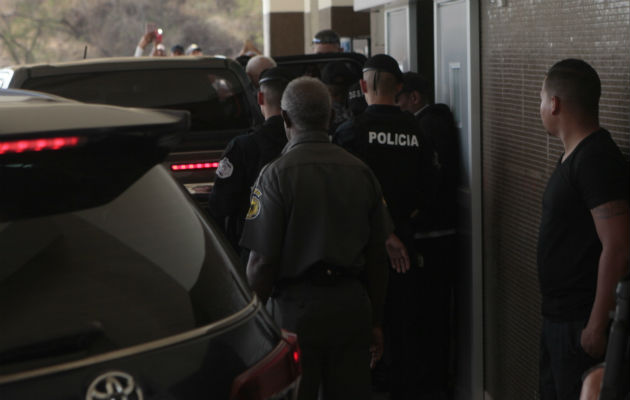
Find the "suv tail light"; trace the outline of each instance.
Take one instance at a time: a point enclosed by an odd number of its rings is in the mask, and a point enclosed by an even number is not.
[[[236,377],[232,385],[230,400],[259,400],[282,399],[296,399],[301,372],[301,357],[296,334],[282,330],[283,338],[273,351],[251,368]]]
[[[210,169],[217,169],[220,163],[217,162],[200,162],[196,163],[191,163],[171,164],[171,170],[174,171],[195,170]]]
[[[0,155],[11,153],[20,153],[33,151],[52,150],[57,150],[69,147],[74,147],[80,144],[80,138],[75,136],[69,136],[67,137],[58,137],[46,138],[28,139],[5,141],[0,141]]]

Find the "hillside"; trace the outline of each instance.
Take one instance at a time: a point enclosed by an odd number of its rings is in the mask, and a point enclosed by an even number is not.
[[[167,49],[176,44],[186,45],[196,42],[203,50],[204,54],[218,54],[230,57],[237,56],[245,40],[250,39],[258,49],[262,50],[262,2],[257,0],[35,0],[1,0],[0,5],[0,66],[21,63],[62,61],[83,58],[87,46],[87,58],[132,55],[137,44],[144,31],[147,22],[153,22],[164,31],[163,41]]]

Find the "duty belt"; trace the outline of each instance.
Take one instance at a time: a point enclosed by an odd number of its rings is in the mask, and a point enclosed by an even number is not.
[[[322,263],[317,263],[311,267],[304,273],[297,277],[283,278],[274,284],[274,292],[272,297],[277,296],[285,287],[303,283],[310,283],[319,286],[327,286],[334,285],[348,279],[360,279],[364,267],[346,267],[338,266]]]
[[[450,229],[447,229],[430,231],[426,232],[419,232],[414,234],[414,239],[420,239],[437,238],[456,234],[457,232],[458,231],[454,228]]]

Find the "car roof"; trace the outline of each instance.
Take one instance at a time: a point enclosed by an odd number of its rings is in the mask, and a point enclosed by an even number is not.
[[[60,74],[67,74],[70,72],[90,72],[137,69],[187,68],[228,68],[234,65],[240,65],[236,61],[229,59],[220,57],[198,56],[158,57],[134,57],[115,57],[86,59],[82,60],[47,63],[17,65],[6,67],[5,70],[18,71],[28,71],[31,77]]]
[[[317,62],[346,61],[351,61],[362,66],[366,60],[366,56],[362,54],[353,52],[340,52],[336,53],[325,53],[303,54],[281,56],[273,57],[276,62],[280,65],[299,64]]]
[[[22,89],[9,88],[5,89],[0,89],[0,101],[25,101],[33,99],[63,100],[63,98],[51,94],[45,93]],[[71,101],[73,100],[66,99],[65,100]]]
[[[128,127],[171,126],[175,128],[179,125],[183,131],[188,127],[188,117],[186,112],[166,111],[159,111],[136,108],[127,108],[95,104],[88,104],[30,91],[0,90],[0,139],[7,136],[13,136],[28,137],[56,131],[91,130],[97,131],[107,128]]]

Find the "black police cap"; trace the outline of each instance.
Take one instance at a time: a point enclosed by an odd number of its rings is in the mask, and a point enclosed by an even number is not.
[[[259,84],[262,84],[266,82],[275,81],[284,81],[287,83],[296,77],[289,69],[282,67],[273,67],[264,70],[260,75],[259,80]]]
[[[418,91],[421,95],[425,95],[429,93],[430,87],[430,82],[420,74],[415,72],[407,72],[403,74],[403,86],[400,93],[408,93],[414,91]]]
[[[331,85],[349,85],[359,80],[359,77],[347,66],[345,62],[341,61],[333,61],[326,64],[322,71],[321,78],[323,83]]]
[[[397,61],[392,57],[388,55],[384,54],[377,54],[367,59],[365,63],[363,68],[363,72],[374,70],[391,73],[396,77],[399,82],[403,80],[403,76]]]
[[[312,41],[313,44],[340,44],[340,38],[338,34],[334,31],[329,29],[318,31]]]

